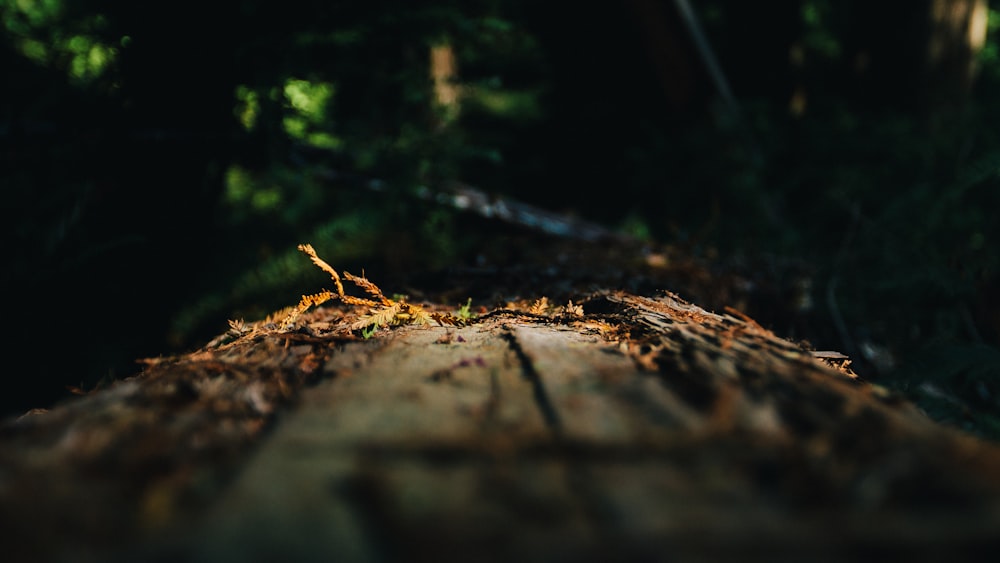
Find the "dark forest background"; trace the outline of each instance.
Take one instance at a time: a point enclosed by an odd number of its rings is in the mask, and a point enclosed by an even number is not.
[[[73,386],[85,389],[138,372],[137,358],[187,351],[227,329],[227,319],[255,319],[293,302],[321,279],[294,246],[311,241],[330,263],[383,280],[471,261],[485,245],[503,244],[483,220],[421,197],[461,182],[491,193],[591,221],[630,236],[673,245],[710,263],[749,269],[804,264],[808,307],[832,336],[796,335],[867,361],[864,377],[908,392],[941,418],[990,436],[1000,436],[1000,107],[1000,5],[984,0],[691,0],[627,0],[588,3],[472,0],[351,2],[310,0],[147,3],[121,0],[0,0],[0,164],[6,357],[2,407],[7,415],[49,405]]]

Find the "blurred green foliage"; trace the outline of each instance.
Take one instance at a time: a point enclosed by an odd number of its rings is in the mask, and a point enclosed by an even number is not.
[[[65,343],[65,357],[87,371],[65,375],[65,367],[29,362],[44,391],[15,406],[26,408],[65,385],[130,374],[135,357],[188,348],[225,329],[226,318],[258,318],[326,282],[294,249],[306,240],[337,267],[366,272],[387,286],[415,269],[435,269],[476,256],[476,221],[416,197],[421,187],[441,188],[456,180],[548,208],[582,215],[641,238],[683,245],[692,253],[726,260],[771,254],[810,264],[813,293],[813,344],[851,352],[875,377],[914,382],[913,362],[929,345],[994,347],[998,344],[1000,165],[1000,63],[996,7],[992,7],[975,88],[954,105],[931,97],[915,69],[924,45],[912,38],[918,3],[898,1],[775,0],[766,10],[751,2],[712,0],[696,3],[706,34],[740,102],[738,115],[718,101],[695,48],[679,52],[693,72],[657,75],[669,52],[657,51],[639,31],[641,2],[591,7],[519,0],[341,2],[320,0],[181,2],[160,9],[122,0],[1,0],[0,62],[9,77],[0,98],[6,296],[16,296],[15,317],[26,325],[15,343],[26,358],[52,357],[42,336],[61,326],[88,327],[92,338]],[[449,46],[456,62],[457,106],[437,102],[429,52]],[[994,378],[996,355],[980,354],[974,378]],[[671,86],[693,93],[679,105],[672,96]],[[690,43],[684,27],[668,27],[684,46]]]

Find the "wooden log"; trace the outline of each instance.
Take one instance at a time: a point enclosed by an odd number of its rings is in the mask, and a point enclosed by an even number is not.
[[[854,377],[850,371],[770,332],[735,312],[715,314],[667,294],[644,296],[600,291],[582,302],[583,311],[522,305],[491,311],[466,326],[402,326],[364,339],[338,329],[353,319],[334,307],[304,315],[297,331],[261,330],[189,355],[151,363],[144,374],[41,414],[5,424],[0,435],[0,525],[15,560],[121,560],[262,561],[522,561],[676,560],[681,561],[852,561],[904,557],[913,560],[986,560],[1000,530],[1000,447],[935,424],[906,401]]]

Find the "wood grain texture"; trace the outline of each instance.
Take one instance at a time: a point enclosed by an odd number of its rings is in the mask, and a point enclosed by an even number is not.
[[[80,509],[80,502],[105,502],[97,520],[131,530],[127,514],[140,524],[136,542],[100,542],[119,560],[252,561],[861,561],[900,557],[912,560],[989,561],[1000,531],[1000,448],[930,422],[909,404],[738,315],[709,312],[666,293],[648,297],[601,291],[583,302],[585,314],[496,311],[464,327],[403,326],[366,340],[312,333],[267,335],[156,364],[143,376],[4,429],[0,486],[6,522],[17,517],[27,539],[46,516],[9,486],[12,481],[32,486],[47,514]],[[69,491],[97,482],[80,461],[81,452],[104,451],[128,460],[153,436],[159,436],[160,461],[173,467],[153,472],[147,465],[103,463],[99,495],[48,496],[34,474],[64,480]],[[185,449],[199,436],[218,436],[266,412],[269,431],[231,459],[229,477],[218,477],[218,463],[198,459]],[[82,551],[49,550],[40,558],[85,560],[86,547],[97,561],[108,554],[77,536]],[[177,502],[199,486],[193,475],[216,475],[212,492],[190,506]],[[215,424],[214,431],[166,431],[194,416]],[[319,310],[306,320],[317,326],[341,318]],[[137,415],[170,422],[162,427],[135,425]],[[250,410],[244,418],[222,417],[234,404]],[[184,408],[177,407],[184,380],[193,388]],[[112,494],[128,486],[139,502]],[[115,471],[132,471],[116,489]],[[270,373],[271,387],[249,375]],[[127,441],[110,428],[130,428]],[[118,445],[97,448],[97,437]],[[84,516],[63,513],[70,523]],[[277,401],[283,388],[291,399]]]

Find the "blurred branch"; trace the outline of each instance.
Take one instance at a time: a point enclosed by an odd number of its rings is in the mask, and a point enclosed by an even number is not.
[[[747,126],[738,102],[733,93],[728,80],[703,30],[696,14],[688,0],[674,0],[675,5],[694,43],[702,62],[710,76],[715,87],[726,106],[738,128],[746,139],[748,151],[755,163],[759,165],[764,160],[759,147]]]
[[[445,188],[418,187],[415,192],[416,197],[461,211],[474,213],[482,217],[514,224],[551,235],[590,242],[612,241],[631,242],[631,237],[577,217],[553,212],[517,200],[488,193],[480,189],[458,182],[453,182]],[[307,167],[317,176],[327,181],[348,182],[365,189],[378,192],[385,191],[388,186],[383,180],[345,172],[311,162],[300,153],[293,152],[290,159],[298,166]]]
[[[489,194],[481,190],[455,181],[448,189],[436,191],[421,185],[416,194],[423,199],[449,206],[455,209],[473,212],[483,217],[499,219],[506,222],[520,225],[552,235],[591,242],[610,240],[631,240],[625,235],[614,232],[599,225],[574,217],[548,211],[526,203],[507,198]]]
[[[683,20],[693,40],[704,65],[720,95],[734,115],[739,115],[739,108],[727,79],[710,45],[697,17],[688,0],[674,0],[675,5]]]

